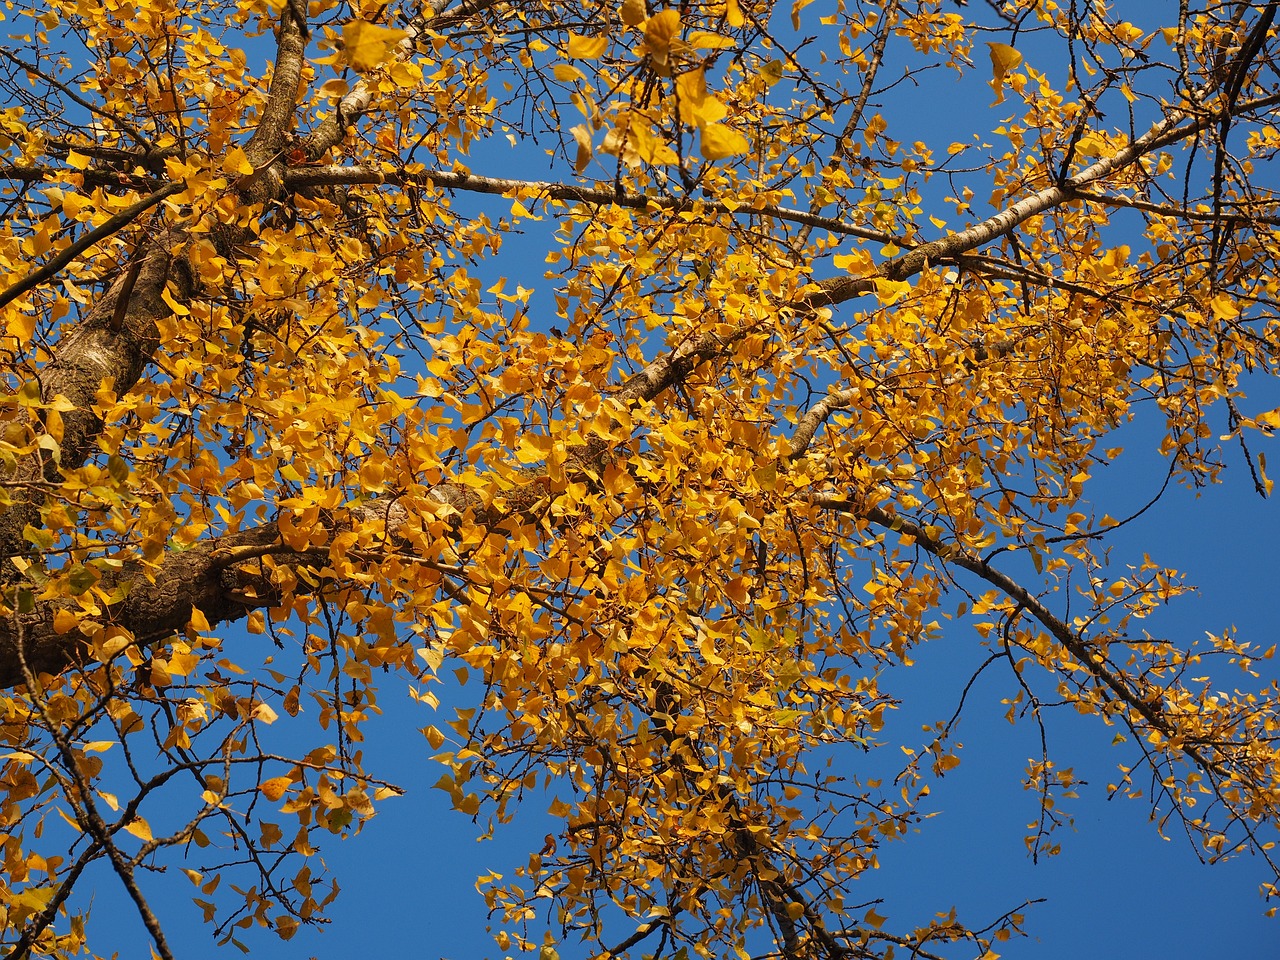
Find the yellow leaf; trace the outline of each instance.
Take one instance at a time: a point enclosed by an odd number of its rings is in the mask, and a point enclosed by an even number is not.
[[[648,15],[645,0],[624,0],[621,7],[621,20],[628,26],[637,26],[645,22]]]
[[[601,56],[607,48],[609,39],[607,33],[594,37],[585,37],[570,33],[567,49],[567,57],[574,59],[595,59]]]
[[[701,31],[693,31],[688,38],[688,44],[697,49],[725,49],[735,46],[735,41],[730,38],[713,33]]]
[[[580,124],[573,127],[569,131],[575,140],[577,147],[577,151],[575,159],[575,172],[580,173],[585,169],[592,157],[592,134],[588,126],[584,124]]]
[[[117,742],[113,740],[98,740],[85,743],[81,749],[87,753],[100,752],[104,752],[112,748]]]
[[[268,705],[264,703],[259,703],[253,709],[251,713],[252,719],[267,724],[274,723],[278,718],[278,714]]]
[[[547,438],[526,434],[521,436],[515,451],[516,458],[520,463],[528,465],[540,462],[547,458]]]
[[[85,199],[75,194],[65,194],[62,198],[63,213],[69,219],[77,219],[79,215],[86,205]]]
[[[9,315],[5,325],[7,333],[23,344],[29,343],[34,334],[36,323],[36,316],[26,313],[19,313]]]
[[[229,174],[238,176],[251,175],[254,171],[253,165],[249,162],[243,149],[237,146],[227,151],[222,163],[222,169]]]
[[[736,28],[744,26],[745,19],[741,10],[738,0],[727,0],[726,7],[726,21],[730,27]]]
[[[328,99],[336,99],[341,97],[348,93],[350,88],[346,80],[339,78],[332,78],[321,85],[318,90],[321,97]]]
[[[631,167],[641,163],[664,164],[678,163],[678,156],[664,141],[654,135],[647,119],[640,115],[628,113],[619,117],[618,126],[607,133],[601,146],[603,152],[613,155],[621,153],[623,161]]]
[[[1220,320],[1231,320],[1239,316],[1240,312],[1238,304],[1227,293],[1218,293],[1210,302],[1210,307],[1215,319]]]
[[[554,65],[552,69],[553,75],[555,79],[561,82],[568,83],[583,79],[585,75],[577,68],[569,64],[560,63]]]
[[[190,621],[190,625],[194,630],[202,632],[208,631],[212,628],[205,615],[197,608],[193,605]]]
[[[701,128],[700,152],[707,160],[715,160],[746,153],[749,147],[746,137],[721,123],[709,123]]]
[[[904,281],[894,281],[887,278],[878,277],[875,281],[877,297],[883,306],[889,306],[895,303],[911,291],[911,283]]]
[[[699,126],[716,122],[723,119],[727,114],[727,110],[719,100],[708,93],[705,77],[705,71],[701,67],[677,76],[675,84],[678,104],[682,121],[688,124]]]
[[[1021,63],[1023,58],[1021,53],[1016,48],[1002,43],[988,42],[993,70],[993,80],[1002,81],[1009,71],[1017,68]]]
[[[988,42],[993,73],[991,85],[997,96],[996,103],[1003,102],[1003,86],[1006,75],[1020,65],[1022,61],[1022,54],[1012,46],[995,42]]]
[[[79,170],[83,170],[87,168],[90,162],[90,158],[73,150],[67,154],[66,162],[75,169]]]
[[[376,68],[391,57],[394,46],[407,36],[406,31],[396,28],[385,28],[359,19],[346,24],[343,28],[343,57],[350,66],[358,71],[366,71]]]
[[[153,838],[151,828],[145,819],[139,817],[125,824],[124,828],[128,833],[146,842],[150,842]]]
[[[680,28],[680,13],[674,9],[666,9],[649,18],[645,28],[645,42],[652,57],[660,63],[665,63],[671,48]]]
[[[69,632],[76,627],[79,621],[78,618],[71,610],[63,608],[56,611],[53,620],[53,627],[56,634],[63,635]]]
[[[292,916],[286,915],[280,915],[275,920],[276,931],[279,937],[283,940],[289,940],[295,935],[300,925],[299,920]]]
[[[269,779],[261,783],[258,788],[268,800],[274,802],[279,800],[289,788],[293,781],[288,776],[282,776]]]

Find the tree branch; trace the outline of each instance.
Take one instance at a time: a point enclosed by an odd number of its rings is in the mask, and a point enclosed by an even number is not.
[[[165,299],[166,287],[171,285],[171,296],[179,301],[191,298],[194,279],[183,258],[172,253],[180,239],[169,232],[151,238],[137,274],[124,273],[57,344],[54,356],[39,372],[40,395],[46,403],[61,395],[72,407],[62,412],[63,433],[58,442],[59,462],[47,457],[45,449],[38,447],[18,459],[6,478],[14,489],[9,509],[0,514],[0,560],[28,552],[22,530],[29,524],[39,526],[39,508],[43,500],[43,482],[58,480],[59,468],[70,469],[81,464],[91,451],[103,423],[93,407],[104,384],[120,397],[134,386],[148,363],[159,339],[158,321],[171,313]],[[30,413],[26,423],[33,433],[44,429]],[[14,571],[0,569],[0,581],[12,581]],[[119,309],[127,288],[131,288],[122,315]]]
[[[0,293],[0,308],[43,283],[47,282],[82,253],[124,228],[141,214],[166,198],[187,189],[184,181],[168,184],[105,221],[97,227],[87,232],[61,252],[21,280],[15,283]]]
[[[300,166],[287,169],[284,175],[286,188],[297,189],[321,186],[390,184],[394,185],[430,183],[442,188],[492,195],[527,197],[642,210],[656,208],[672,211],[699,209],[718,214],[769,217],[820,228],[839,235],[851,236],[875,242],[911,246],[908,242],[891,234],[804,211],[770,204],[731,207],[720,201],[698,198],[632,194],[619,196],[615,188],[597,189],[562,183],[489,177],[451,171],[426,170],[419,172],[336,165]]]
[[[305,62],[306,42],[302,24],[298,22],[291,6],[287,5],[282,10],[276,58],[268,94],[260,121],[244,148],[246,157],[255,168],[264,164],[282,148],[293,125],[301,83],[302,68]]]
[[[985,220],[966,229],[920,246],[884,264],[878,276],[900,282],[917,274],[928,264],[951,260],[1009,232],[1032,217],[1072,199],[1078,191],[1136,162],[1142,157],[1164,146],[1192,137],[1211,124],[1214,118],[1208,114],[1189,118],[1184,110],[1175,109],[1141,136],[1112,156],[1101,159],[1062,184],[1049,187],[1014,203]],[[809,295],[808,301],[813,306],[835,305],[875,290],[865,277],[840,276],[818,281],[819,292]],[[1280,93],[1253,101],[1240,109],[1257,109],[1280,103]]]

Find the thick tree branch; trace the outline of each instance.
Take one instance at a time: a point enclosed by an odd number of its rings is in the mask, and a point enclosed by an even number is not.
[[[256,168],[268,162],[283,146],[294,123],[305,57],[306,42],[302,24],[298,22],[291,6],[287,5],[282,10],[276,58],[269,91],[260,121],[245,147],[245,156]]]
[[[42,482],[57,480],[60,468],[69,469],[79,465],[91,452],[103,422],[93,409],[99,391],[105,386],[121,396],[133,387],[149,362],[159,338],[158,321],[171,313],[164,296],[168,285],[173,299],[186,300],[192,295],[193,280],[186,262],[172,252],[179,239],[168,233],[151,238],[135,277],[131,270],[118,278],[111,288],[57,344],[53,358],[39,373],[40,394],[45,404],[60,396],[72,405],[62,413],[63,433],[57,440],[58,461],[48,456],[47,448],[37,447],[17,461],[7,478],[14,489],[11,506],[0,517],[0,560],[27,552],[22,530],[29,524],[40,527],[39,510],[44,498]],[[31,416],[27,422],[33,441],[44,427]],[[12,580],[12,569],[0,571],[0,580]]]

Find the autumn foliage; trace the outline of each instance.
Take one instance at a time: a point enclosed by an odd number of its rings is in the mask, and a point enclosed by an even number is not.
[[[1206,859],[1252,851],[1267,895],[1280,880],[1271,851],[1280,804],[1279,692],[1256,672],[1270,640],[1214,634],[1192,651],[1143,628],[1144,617],[1188,588],[1160,559],[1114,567],[1106,551],[1126,517],[1094,499],[1095,474],[1138,425],[1176,484],[1235,483],[1268,496],[1265,447],[1280,412],[1252,399],[1277,372],[1280,198],[1265,171],[1280,146],[1276,4],[1057,4],[1047,0],[820,2],[201,0],[13,0],[0,62],[0,736],[0,913],[7,956],[99,954],[84,877],[100,860],[133,902],[161,958],[175,955],[137,877],[161,866],[196,899],[215,939],[266,948],[322,917],[335,889],[315,852],[322,839],[349,835],[399,791],[395,769],[366,769],[361,743],[381,697],[412,695],[422,702],[423,750],[464,821],[498,832],[527,805],[550,811],[557,830],[515,870],[483,878],[499,955],[630,956],[683,949],[707,957],[993,957],[1030,922],[1022,913],[902,927],[865,907],[880,846],[916,825],[959,758],[952,724],[938,722],[906,756],[880,738],[920,645],[941,640],[987,650],[1017,723],[1050,723],[1057,705],[1115,730],[1115,792],[1157,805]],[[1052,853],[1074,783],[1069,760],[1045,753],[1027,767],[1033,854]],[[952,100],[952,126],[895,107],[898,85]]]

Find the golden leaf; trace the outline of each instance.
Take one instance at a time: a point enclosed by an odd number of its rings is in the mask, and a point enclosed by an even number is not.
[[[692,31],[688,37],[687,41],[690,46],[696,49],[727,49],[735,46],[735,41],[731,38],[717,34],[703,31]]]
[[[135,819],[124,825],[124,829],[132,835],[146,842],[152,841],[153,837],[151,829],[147,821],[137,816]]]
[[[394,46],[407,36],[407,32],[401,29],[383,27],[360,20],[354,20],[344,25],[342,55],[344,60],[354,69],[360,72],[371,70],[386,62],[392,55]]]
[[[727,110],[717,98],[709,94],[706,83],[704,68],[699,68],[680,74],[676,79],[676,92],[682,121],[688,124],[698,126],[716,122],[723,119],[727,114]]]
[[[645,28],[645,42],[651,56],[659,63],[666,64],[672,45],[680,31],[680,15],[677,9],[666,9],[649,18]]]
[[[576,173],[582,173],[592,158],[592,134],[590,128],[584,124],[579,124],[569,129],[576,143],[577,148],[574,167]]]
[[[645,22],[648,16],[645,0],[623,0],[620,12],[622,22],[628,26],[637,26]]]
[[[264,703],[260,703],[255,705],[251,712],[252,719],[267,724],[273,724],[279,715],[268,705]]]
[[[192,629],[200,632],[207,632],[211,630],[211,626],[204,613],[198,608],[193,605],[190,620],[190,625]]]
[[[258,788],[268,800],[274,802],[280,800],[293,783],[292,778],[285,776],[280,776],[263,781]]]
[[[700,152],[707,160],[717,160],[747,152],[749,143],[746,137],[722,123],[709,123],[700,128]]]
[[[584,37],[570,32],[567,48],[567,57],[574,59],[595,59],[600,57],[608,47],[609,39],[608,35],[604,34],[594,37]]]
[[[244,151],[241,147],[236,146],[228,150],[222,161],[222,169],[227,173],[238,176],[254,174],[254,168],[248,160]]]
[[[1003,86],[1006,75],[1020,65],[1023,59],[1022,54],[1012,46],[996,42],[988,42],[993,75],[991,86],[996,95],[996,103],[1003,102]]]

